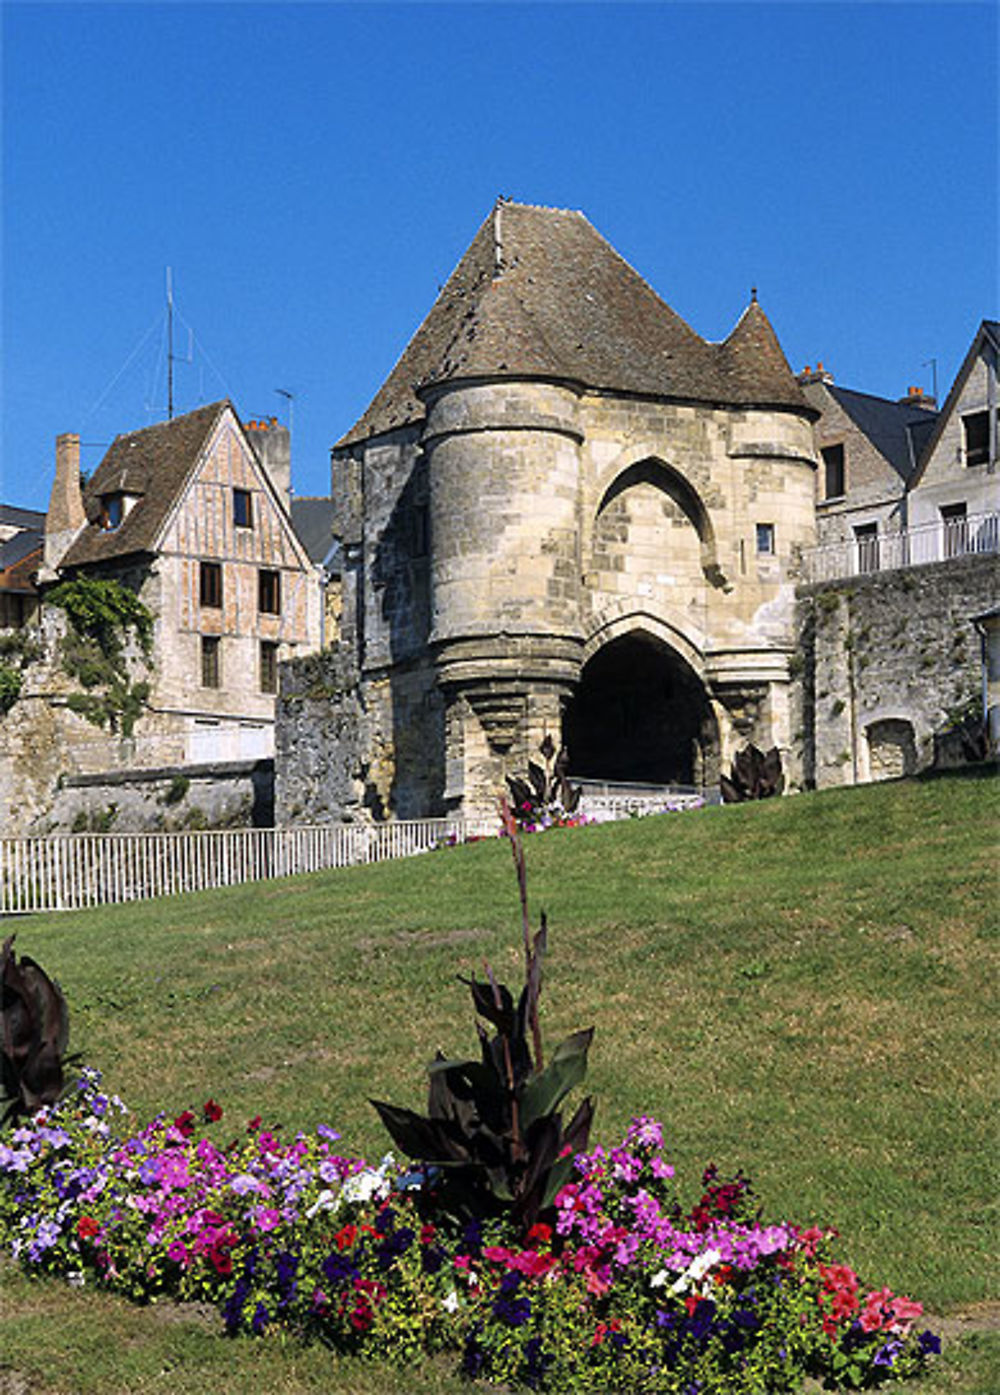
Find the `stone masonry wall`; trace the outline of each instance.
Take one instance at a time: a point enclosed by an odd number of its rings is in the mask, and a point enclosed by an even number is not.
[[[443,812],[444,758],[443,703],[428,665],[413,665],[359,678],[352,658],[344,646],[282,665],[276,732],[275,824],[420,817]],[[408,770],[405,784],[396,779],[400,766]]]
[[[44,820],[44,833],[114,832],[170,832],[209,829],[229,829],[271,826],[273,815],[273,760],[263,760],[145,770],[135,769],[65,777]]]
[[[935,735],[945,730],[961,708],[979,702],[982,678],[980,640],[971,619],[997,603],[996,558],[969,556],[926,567],[905,569],[800,588],[798,608],[800,646],[793,720],[795,755],[801,757],[804,785],[824,788],[913,773],[934,763]]]

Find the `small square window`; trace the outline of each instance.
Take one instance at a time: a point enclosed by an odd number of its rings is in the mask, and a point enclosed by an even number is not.
[[[278,646],[275,642],[263,641],[260,645],[260,692],[267,694],[275,694],[277,690],[277,684],[278,672],[277,668],[278,658]]]
[[[775,529],[773,523],[757,523],[756,528],[756,550],[759,555],[773,555],[775,551]]]
[[[824,499],[841,498],[845,493],[845,453],[843,444],[838,444],[820,449],[824,467]]]
[[[222,568],[220,563],[202,561],[200,565],[200,603],[203,608],[222,608]]]
[[[261,569],[258,574],[258,609],[261,613],[280,614],[281,610],[281,577],[278,571]]]
[[[201,685],[205,688],[218,689],[220,685],[220,641],[218,637],[210,636],[201,636]]]
[[[252,528],[253,524],[252,503],[252,497],[249,491],[234,487],[233,494],[233,517],[234,525],[239,528]]]

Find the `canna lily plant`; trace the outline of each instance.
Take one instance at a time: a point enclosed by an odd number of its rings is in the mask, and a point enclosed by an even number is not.
[[[784,778],[780,753],[775,746],[765,753],[749,743],[742,751],[737,752],[732,763],[730,777],[722,774],[720,780],[721,794],[725,803],[752,801],[780,795],[784,787]]]
[[[533,828],[559,822],[577,811],[582,794],[581,787],[571,785],[568,777],[569,755],[565,746],[557,752],[551,736],[547,733],[538,749],[545,765],[529,760],[527,764],[528,779],[507,775],[506,781],[513,803],[513,816],[521,827]]]
[[[6,1105],[1,1122],[33,1114],[44,1105],[55,1103],[63,1094],[65,1054],[68,1038],[68,1008],[62,991],[36,962],[26,955],[19,962],[13,949],[14,935],[4,941],[0,955],[0,1084]]]
[[[527,1232],[571,1175],[573,1155],[585,1150],[593,1117],[593,1101],[587,1097],[564,1126],[562,1108],[568,1094],[584,1078],[593,1028],[575,1033],[556,1046],[546,1065],[538,1012],[547,930],[544,914],[538,931],[532,936],[528,915],[524,856],[517,825],[506,799],[501,806],[504,830],[511,842],[520,890],[526,978],[516,1004],[509,989],[497,981],[487,964],[485,981],[461,979],[470,989],[477,1018],[480,1059],[452,1060],[439,1053],[429,1067],[428,1116],[378,1101],[371,1101],[394,1142],[406,1155],[433,1173],[441,1204],[460,1220],[504,1213]]]

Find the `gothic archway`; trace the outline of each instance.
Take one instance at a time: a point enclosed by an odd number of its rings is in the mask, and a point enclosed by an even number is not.
[[[690,785],[715,784],[719,775],[719,729],[702,681],[688,663],[672,648],[644,631],[633,631],[608,642],[585,663],[579,686],[565,713],[563,732],[573,777],[617,782]]]

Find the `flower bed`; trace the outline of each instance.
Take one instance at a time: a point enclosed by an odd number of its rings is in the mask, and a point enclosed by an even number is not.
[[[834,1233],[760,1222],[746,1178],[722,1180],[709,1168],[695,1205],[679,1202],[658,1123],[635,1119],[620,1146],[580,1153],[549,1214],[525,1233],[508,1219],[456,1218],[439,1204],[434,1173],[384,1160],[378,1168],[337,1151],[338,1134],[326,1126],[288,1140],[252,1119],[234,1136],[217,1103],[137,1128],[121,1101],[102,1091],[99,1073],[86,1070],[67,1099],[36,1114],[0,1140],[0,1240],[29,1271],[62,1275],[77,1285],[94,1283],[144,1302],[164,1297],[214,1302],[227,1332],[263,1335],[282,1329],[400,1364],[434,1351],[452,1351],[467,1375],[534,1388],[706,1395],[796,1390],[808,1372],[854,1388],[912,1374],[940,1344],[930,1332],[917,1332],[922,1307],[885,1289],[868,1289],[831,1251]]]

